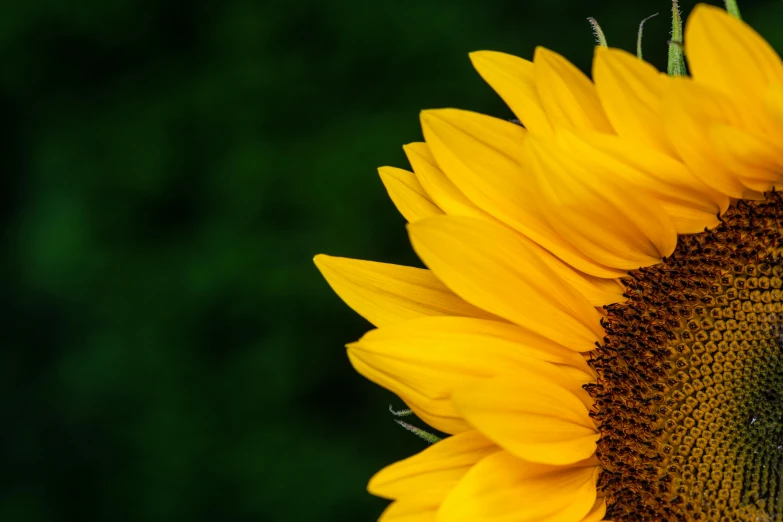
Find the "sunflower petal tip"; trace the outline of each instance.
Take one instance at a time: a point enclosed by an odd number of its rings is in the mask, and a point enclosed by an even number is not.
[[[505,54],[497,51],[487,50],[476,50],[469,53],[469,57],[474,64],[474,66],[477,62],[484,63],[489,62],[499,55]]]
[[[534,62],[538,60],[549,60],[558,55],[556,52],[542,46],[536,46],[534,53]]]
[[[435,109],[425,109],[420,112],[420,117],[423,119],[429,119],[436,118],[448,111],[454,109],[440,108]]]
[[[457,111],[457,109],[447,108],[441,108],[437,109],[427,109],[420,112],[420,122],[423,128],[428,129],[432,129],[433,127],[441,125],[448,122]],[[427,136],[425,131],[425,142]]]
[[[717,6],[701,2],[696,4],[693,9],[690,16],[697,14],[704,13],[709,13],[721,15],[727,14],[725,10]]]
[[[426,125],[427,123],[432,121],[434,117],[436,109],[427,109],[420,111],[419,116],[420,121],[422,125]]]
[[[371,477],[366,486],[367,492],[374,496],[383,497],[380,493],[379,487],[381,484],[376,478],[378,474],[374,475],[376,476]]]
[[[327,255],[322,253],[321,253],[314,255],[313,260],[314,263],[320,270],[322,266],[324,266],[330,256]]]
[[[399,479],[400,477],[394,474],[394,471],[390,471],[389,468],[394,469],[390,466],[379,471],[369,480],[366,487],[368,492],[373,495],[382,498],[393,500],[393,495],[390,495],[387,487],[389,484],[394,482],[395,478]],[[383,516],[379,521],[383,520]]]
[[[617,53],[618,49],[612,48],[610,47],[596,46],[594,52],[593,58],[594,62],[603,63],[610,60],[614,59],[621,53]]]
[[[394,167],[386,166],[381,166],[377,168],[377,171],[379,175],[382,179],[386,177],[392,176],[392,173],[394,169]]]
[[[415,155],[418,153],[417,148],[420,147],[422,142],[413,142],[402,145],[402,148],[405,154],[410,158],[411,154]]]
[[[598,60],[602,60],[627,63],[636,62],[641,59],[637,56],[623,49],[608,47],[606,48],[600,47],[596,49],[595,58]]]
[[[733,18],[726,10],[717,6],[703,3],[698,3],[691,12],[688,18],[687,25],[694,25],[711,24],[717,19]]]

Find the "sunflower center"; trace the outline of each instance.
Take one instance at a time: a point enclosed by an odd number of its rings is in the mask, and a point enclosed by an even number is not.
[[[596,402],[592,416],[601,425],[598,455],[604,468],[598,488],[607,496],[607,520],[687,520],[722,521],[783,520],[783,350],[781,346],[783,267],[783,198],[775,192],[761,202],[740,202],[725,214],[723,224],[711,231],[681,237],[676,252],[661,265],[634,271],[626,281],[628,302],[607,307],[604,344],[593,353],[591,364],[598,374],[598,384],[586,386]]]

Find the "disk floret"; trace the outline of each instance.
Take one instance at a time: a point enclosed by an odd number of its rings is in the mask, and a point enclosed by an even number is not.
[[[783,358],[781,354],[780,329],[783,277],[781,258],[783,207],[779,193],[771,193],[761,202],[740,202],[726,213],[717,229],[681,237],[675,253],[658,266],[636,270],[625,279],[627,302],[606,307],[604,343],[592,354],[591,365],[599,375],[597,383],[586,387],[596,401],[591,416],[600,424],[601,436],[597,453],[605,469],[598,487],[607,495],[610,520],[783,520]]]

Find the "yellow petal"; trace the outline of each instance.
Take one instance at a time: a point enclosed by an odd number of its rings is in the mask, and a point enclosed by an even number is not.
[[[519,368],[530,365],[530,358],[558,365],[568,366],[581,370],[582,383],[593,379],[593,374],[582,355],[546,339],[535,333],[515,325],[488,320],[458,317],[424,317],[372,330],[350,346],[360,358],[377,362],[379,367],[389,376],[395,375],[401,380],[411,383],[416,382],[420,389],[428,391],[430,386],[434,397],[446,382],[449,389],[464,383],[470,378],[512,374]]]
[[[409,231],[414,248],[421,258],[445,284],[468,302],[576,351],[590,351],[594,343],[604,335],[597,312],[583,296],[562,281],[552,269],[514,232],[483,220],[452,216],[432,218],[409,225]]]
[[[420,498],[426,496],[420,495],[413,499],[404,499],[396,501],[389,505],[379,518],[378,522],[436,522],[436,516],[439,505],[426,498]]]
[[[396,499],[407,496],[411,497],[424,493],[432,503],[439,504],[471,467],[484,457],[498,451],[497,446],[473,429],[444,439],[413,456],[384,468],[371,479],[368,485],[368,491],[374,495],[390,499]]]
[[[596,307],[601,307],[608,304],[624,302],[626,298],[621,295],[625,292],[625,287],[620,280],[614,279],[606,279],[590,276],[577,271],[564,263],[553,265],[553,268],[563,280],[584,295],[590,304]],[[554,258],[548,252],[545,253]]]
[[[570,464],[587,458],[594,454],[599,435],[589,415],[589,411],[584,402],[574,392],[563,385],[567,380],[552,373],[532,370],[517,372],[517,377],[498,377],[481,380],[455,391],[452,400],[458,412],[474,427],[506,450],[527,461],[561,465]]]
[[[552,129],[547,116],[542,107],[536,87],[534,64],[527,60],[511,55],[499,52],[489,51],[478,51],[470,54],[471,62],[482,77],[501,97],[525,126],[532,131],[548,135],[552,135]]]
[[[593,461],[566,467],[550,466],[525,462],[506,452],[501,452],[487,457],[477,464],[458,484],[444,502],[437,514],[437,522],[469,522],[578,521],[590,511],[597,495],[596,486],[598,472]]]
[[[500,222],[481,210],[468,200],[438,168],[425,143],[412,143],[403,147],[413,167],[428,192],[448,215],[476,217],[496,223]],[[546,259],[559,276],[585,296],[592,305],[597,307],[622,301],[623,286],[613,279],[605,279],[591,276],[573,268],[530,240],[525,238],[542,259]]]
[[[604,266],[585,256],[565,241],[547,222],[539,206],[540,195],[532,182],[532,177],[521,167],[522,147],[527,135],[525,129],[507,122],[475,113],[450,109],[422,112],[421,119],[424,134],[431,151],[446,175],[472,201],[489,214],[518,231],[576,269],[594,276],[608,278],[621,277],[625,272]]]
[[[779,127],[783,128],[783,85],[774,85],[769,87],[765,95],[765,109],[772,119]]]
[[[617,279],[604,279],[585,274],[568,265],[525,237],[519,237],[528,245],[531,251],[550,267],[563,282],[572,287],[588,301],[594,308],[614,303],[622,302],[626,299],[622,295],[626,289]]]
[[[666,137],[660,117],[660,105],[665,78],[651,65],[622,50],[597,47],[593,64],[593,76],[598,96],[611,124],[619,135],[625,138],[643,143],[671,155],[674,151]]]
[[[526,143],[531,170],[535,172],[544,203],[553,210],[546,215],[552,226],[578,250],[603,265],[628,270],[659,263],[662,258],[671,254],[676,246],[677,235],[671,219],[657,203],[634,191],[634,187],[605,174],[603,170],[591,171],[551,140],[530,136]]]
[[[595,498],[596,500],[593,507],[590,511],[580,522],[598,522],[603,521],[605,516],[607,507],[606,502],[604,497]]]
[[[457,366],[465,364],[464,371],[468,373],[475,372],[487,377],[512,371],[516,366],[528,364],[529,357],[559,365],[570,366],[580,370],[588,378],[595,376],[581,354],[565,346],[553,342],[532,331],[516,325],[492,320],[463,317],[421,317],[374,330],[365,334],[359,343],[369,343],[379,350],[384,344],[386,350],[403,351],[424,365],[431,365],[440,360],[445,366],[446,361],[461,361]],[[477,346],[480,346],[481,361],[477,363]]]
[[[349,357],[359,373],[401,397],[425,421],[436,428],[450,433],[464,430],[466,425],[454,408],[451,399],[454,390],[476,380],[502,375],[527,374],[533,369],[539,374],[562,380],[561,386],[584,398],[581,386],[593,380],[594,375],[581,355],[513,325],[491,321],[441,317],[418,319],[385,327],[369,332],[359,341],[348,346]],[[558,370],[559,366],[571,368],[573,372],[565,374]]]
[[[659,201],[666,215],[670,217],[679,235],[700,233],[707,229],[713,229],[719,225],[720,221],[718,218],[719,213],[710,214],[679,202]]]
[[[388,375],[384,370],[388,364],[378,364],[378,361],[356,350],[353,345],[348,345],[348,354],[349,360],[356,371],[368,379],[398,395],[417,416],[429,425],[445,433],[454,434],[473,429],[446,399],[451,395],[441,390],[435,390],[434,394],[439,393],[445,397],[434,397],[426,395],[414,385],[410,385],[407,381],[398,379],[396,375]],[[426,391],[432,392],[435,387],[430,387]]]
[[[583,130],[593,130],[610,133],[615,133],[602,108],[593,84],[580,70],[559,54],[541,47],[537,47],[534,55],[535,73],[537,89],[541,102],[554,128],[562,127]]]
[[[392,167],[380,167],[379,174],[393,202],[405,219],[411,223],[425,218],[444,214],[431,200],[414,173]]]
[[[380,326],[423,316],[451,315],[471,317],[493,318],[494,316],[467,303],[445,287],[429,270],[346,258],[328,256],[321,254],[314,259],[316,265],[335,292],[353,309],[374,325]]]
[[[416,142],[404,146],[405,153],[422,186],[434,202],[445,212],[452,215],[460,215],[485,218],[490,217],[469,200],[448,178],[437,165],[426,143]]]
[[[685,37],[685,49],[690,70],[695,81],[708,85],[732,99],[760,102],[764,98],[767,88],[773,84],[783,85],[783,66],[780,58],[771,46],[747,24],[730,15],[721,8],[700,4],[695,7],[686,24]]]
[[[709,135],[724,165],[735,173],[743,185],[753,191],[762,192],[770,191],[774,187],[780,187],[783,179],[783,152],[777,144],[765,138],[732,126],[715,124],[709,128]]]
[[[621,180],[635,187],[637,192],[659,203],[671,218],[678,234],[696,233],[703,231],[705,227],[713,228],[718,225],[717,215],[727,209],[729,204],[728,197],[710,188],[701,181],[681,162],[664,153],[645,145],[615,136],[591,132],[577,133],[562,131],[558,135],[558,144],[575,159],[592,172],[600,172],[605,179]]]
[[[717,91],[707,86],[700,85],[687,78],[672,78],[668,83],[663,105],[663,118],[665,127],[670,140],[685,163],[702,182],[716,190],[733,198],[742,199],[758,199],[758,195],[747,189],[741,182],[738,176],[726,166],[710,137],[709,128],[717,124],[741,126],[741,116],[727,98]]]

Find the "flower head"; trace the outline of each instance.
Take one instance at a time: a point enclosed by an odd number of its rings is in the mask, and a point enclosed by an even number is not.
[[[692,12],[684,32],[684,50],[692,76],[667,76],[629,52],[598,46],[591,80],[559,54],[539,47],[531,61],[496,52],[472,53],[472,64],[515,113],[522,125],[454,108],[422,112],[423,142],[404,146],[413,172],[387,167],[379,171],[391,197],[407,221],[412,245],[428,270],[318,255],[315,262],[339,296],[377,327],[347,348],[352,365],[366,377],[396,393],[422,421],[449,435],[413,457],[384,468],[369,483],[371,493],[393,500],[382,521],[482,522],[640,520],[783,520],[783,357],[780,333],[783,273],[783,171],[783,64],[771,47],[745,23],[717,8],[701,5]]]

